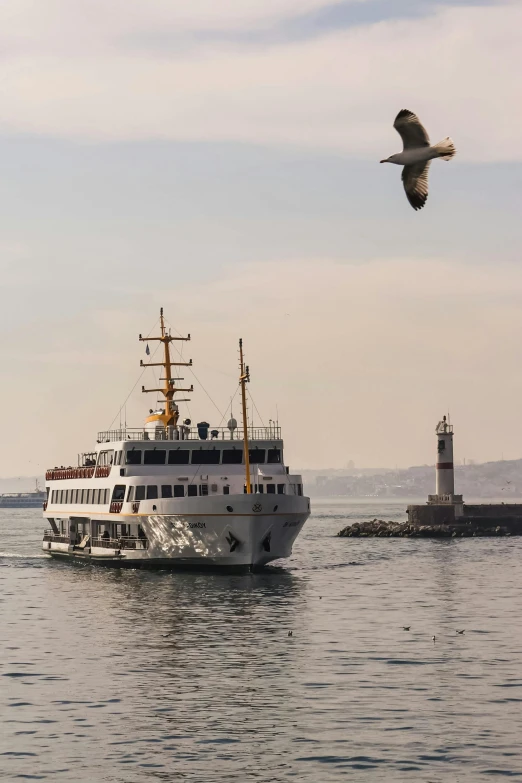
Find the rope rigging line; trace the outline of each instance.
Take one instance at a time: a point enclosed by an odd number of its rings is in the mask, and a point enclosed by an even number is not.
[[[259,412],[254,399],[249,389],[248,391],[248,395],[251,401],[260,420],[263,427],[266,428],[266,426]]]
[[[121,412],[143,376],[148,366],[145,366],[139,376],[126,398],[120,407],[117,413],[113,419],[108,429],[109,431],[118,417],[121,416]],[[148,333],[146,339],[148,338],[156,327],[159,322],[158,318]],[[150,358],[153,358],[155,354],[159,348],[161,344],[159,341],[157,346],[154,350]]]
[[[221,422],[225,417],[226,413],[222,412],[195,373],[191,366],[187,368],[189,370],[196,381],[202,389],[208,398],[221,416]],[[176,332],[178,336],[182,336],[180,332],[166,319],[165,320],[170,328]],[[176,347],[177,352],[180,358],[183,360],[183,350]]]

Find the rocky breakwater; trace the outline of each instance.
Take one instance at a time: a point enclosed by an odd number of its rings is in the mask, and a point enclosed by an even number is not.
[[[475,537],[496,537],[522,534],[522,528],[517,525],[513,528],[510,524],[485,524],[482,520],[474,522],[467,521],[462,523],[434,525],[413,525],[407,522],[397,522],[374,519],[370,521],[356,522],[342,529],[337,535],[341,537],[377,537],[438,538]]]

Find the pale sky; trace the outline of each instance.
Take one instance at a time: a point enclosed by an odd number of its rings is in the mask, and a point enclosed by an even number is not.
[[[278,413],[286,444],[287,463],[296,468],[340,468],[352,459],[358,466],[402,466],[434,462],[434,425],[449,408],[456,428],[455,457],[479,460],[522,457],[522,267],[522,89],[522,1],[336,0],[54,0],[4,0],[0,6],[0,176],[2,294],[0,304],[3,431],[0,476],[27,475],[76,460],[76,453],[91,448],[98,430],[108,427],[139,376],[143,347],[135,338],[153,327],[162,304],[173,327],[194,337],[185,350],[197,376],[223,413],[237,386],[237,338],[243,336],[252,375],[251,392],[265,424]],[[378,160],[402,149],[392,121],[402,107],[418,112],[434,142],[451,134],[459,155],[449,163],[435,160],[430,173],[431,192],[425,209],[415,214],[403,194],[398,166],[380,166]],[[218,424],[221,416],[197,383],[189,409],[192,418]],[[136,390],[127,404],[127,422],[139,427],[152,401]]]

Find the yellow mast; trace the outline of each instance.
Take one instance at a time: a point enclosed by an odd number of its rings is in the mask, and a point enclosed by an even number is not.
[[[165,382],[164,388],[154,389],[146,389],[142,387],[142,393],[161,392],[165,398],[165,408],[163,413],[155,414],[150,415],[146,420],[148,422],[157,421],[162,423],[165,428],[169,426],[176,426],[179,417],[179,413],[174,402],[174,393],[182,391],[189,392],[193,392],[193,385],[189,388],[180,388],[175,386],[175,382],[172,376],[172,366],[192,366],[192,359],[188,362],[172,362],[170,356],[170,343],[176,340],[187,341],[191,339],[190,334],[186,337],[174,337],[166,331],[163,312],[163,308],[160,308],[160,316],[161,336],[157,337],[143,337],[140,333],[139,340],[144,342],[155,341],[159,341],[163,343],[164,349],[164,361],[162,362],[144,364],[142,359],[139,366],[146,367],[162,366],[165,371],[165,377],[159,379]]]
[[[250,381],[249,367],[244,364],[242,339],[239,340],[240,362],[240,378],[239,380],[241,388],[243,423],[244,457],[245,461],[246,483],[246,490],[247,494],[252,494],[250,467],[248,433],[248,425],[246,399],[246,383]]]

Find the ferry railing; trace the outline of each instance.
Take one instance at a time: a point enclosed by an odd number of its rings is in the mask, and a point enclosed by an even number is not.
[[[215,440],[234,441],[242,442],[243,438],[242,430],[238,429],[231,433],[227,427],[209,427],[207,437],[202,439],[198,427],[192,427],[170,433],[162,427],[158,427],[153,431],[149,431],[142,428],[129,428],[98,432],[97,441],[101,443],[132,440],[143,441],[166,441],[170,442],[195,441],[211,442]],[[265,427],[248,427],[248,440],[263,440],[272,441],[281,439],[281,427],[276,425]],[[172,436],[179,434],[179,438]]]
[[[92,539],[91,547],[98,547],[112,549],[139,549],[143,550],[148,549],[149,545],[148,539],[127,537],[123,537],[118,539],[104,538],[96,538]]]
[[[95,471],[95,467],[82,467],[80,468],[70,467],[64,468],[54,468],[46,471],[46,476],[45,474],[46,481],[54,480],[75,479],[89,479],[94,477]]]
[[[53,530],[51,529],[44,532],[43,541],[47,542],[64,543],[70,544],[70,537],[68,536],[55,534]]]

